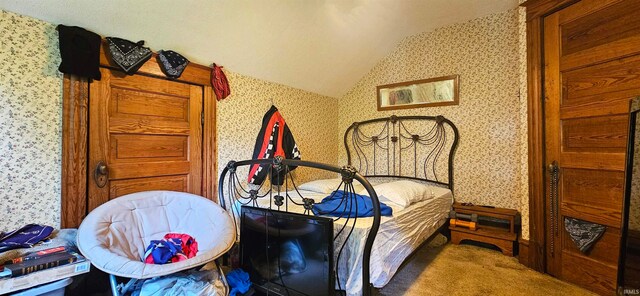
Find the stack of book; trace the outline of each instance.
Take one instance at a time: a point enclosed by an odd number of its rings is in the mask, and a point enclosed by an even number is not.
[[[90,263],[75,250],[64,247],[57,247],[35,252],[29,253],[17,258],[4,262],[0,262],[0,294],[13,291],[20,289],[24,289],[49,282],[88,272],[90,268]]]

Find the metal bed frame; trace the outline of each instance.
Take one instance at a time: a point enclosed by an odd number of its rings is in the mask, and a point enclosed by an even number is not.
[[[257,199],[269,198],[269,208],[288,212],[290,203],[303,207],[305,215],[312,215],[311,210],[318,201],[303,197],[290,172],[297,167],[306,167],[336,173],[341,176],[342,182],[336,190],[343,189],[346,193],[345,197],[334,211],[349,204],[358,206],[353,183],[354,179],[364,186],[372,200],[373,210],[372,224],[365,241],[362,265],[362,278],[363,296],[371,295],[373,287],[370,283],[370,258],[372,247],[381,222],[379,199],[367,177],[400,178],[425,181],[447,187],[453,191],[453,161],[458,142],[459,134],[455,125],[443,116],[394,116],[380,118],[353,123],[344,133],[344,143],[347,155],[348,165],[340,167],[316,162],[284,159],[280,157],[272,159],[260,159],[237,161],[230,161],[223,170],[219,179],[218,195],[221,206],[232,214],[237,224],[235,213],[239,205],[247,205],[258,206]],[[257,164],[268,168],[270,176],[278,172],[284,175],[284,180],[276,180],[283,185],[261,186],[257,188],[248,188],[237,176],[238,168]],[[357,209],[355,215],[341,215],[334,220],[345,219],[345,223],[340,228],[334,238],[334,243],[344,233],[346,236],[341,246],[335,246],[335,250],[339,250],[334,269],[339,290],[341,290],[337,267],[344,247],[351,235],[357,219]],[[447,180],[442,180],[438,177],[437,162],[448,149]],[[413,172],[402,171],[402,162],[413,162]],[[424,128],[427,133],[410,132],[411,121],[420,129]],[[295,191],[302,197],[302,202],[295,201],[288,193]],[[412,158],[403,157],[403,152],[410,152],[413,148]],[[372,135],[366,133],[369,128],[379,130]],[[418,147],[424,147],[427,153],[418,153]],[[348,232],[343,232],[351,222],[351,228]],[[449,133],[453,133],[453,139],[447,137]],[[403,141],[409,142],[403,146]]]
[[[444,185],[453,191],[454,179],[453,159],[459,140],[459,133],[457,127],[448,119],[443,116],[394,116],[368,120],[359,122],[354,122],[346,131],[343,138],[349,166],[357,162],[357,168],[366,177],[387,177],[419,180]],[[448,155],[447,183],[439,179],[436,166],[440,157],[447,147],[448,135],[451,131],[453,135]],[[414,172],[402,172],[403,152],[413,150],[413,154],[408,159],[413,161]],[[427,132],[423,134],[410,131],[407,125],[412,122],[421,123],[433,122],[432,126],[426,126]],[[368,135],[363,131],[363,127],[376,124],[380,125],[379,131],[372,135]],[[380,157],[380,152],[386,162],[381,165],[387,168],[385,172],[378,172],[380,166],[377,161]],[[427,147],[427,152],[424,158],[417,152],[420,146]],[[372,147],[371,151],[365,151],[365,147]],[[351,152],[352,148],[355,153],[355,159]],[[402,145],[403,140],[409,144]],[[417,170],[420,163],[421,171]]]

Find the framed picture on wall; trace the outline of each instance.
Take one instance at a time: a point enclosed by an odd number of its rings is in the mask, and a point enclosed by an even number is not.
[[[459,105],[459,75],[450,75],[441,77],[405,82],[383,85],[377,87],[377,101],[378,111],[415,108],[436,106]]]

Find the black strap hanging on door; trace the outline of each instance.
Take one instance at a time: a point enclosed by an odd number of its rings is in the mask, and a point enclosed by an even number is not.
[[[549,166],[549,172],[550,176],[549,189],[550,213],[551,225],[551,229],[552,233],[550,243],[550,252],[552,257],[554,257],[554,242],[557,235],[557,231],[558,227],[557,223],[558,207],[558,192],[559,170],[557,161],[553,161]]]

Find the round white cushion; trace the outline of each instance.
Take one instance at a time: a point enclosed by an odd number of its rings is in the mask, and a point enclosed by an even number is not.
[[[83,221],[79,228],[77,245],[81,253],[90,260],[95,267],[110,274],[129,278],[144,279],[173,273],[210,262],[228,251],[236,240],[236,228],[232,219],[227,212],[214,202],[203,197],[187,193],[168,191],[147,191],[122,196],[103,204],[91,212]],[[145,264],[142,260],[145,250],[152,240],[162,239],[166,233],[182,233],[190,235],[197,241],[199,250],[195,257],[180,262],[165,264]]]

